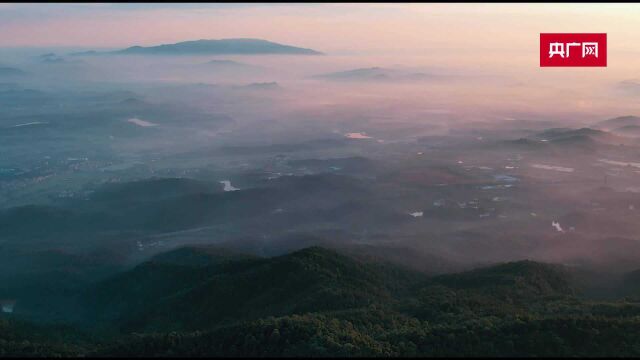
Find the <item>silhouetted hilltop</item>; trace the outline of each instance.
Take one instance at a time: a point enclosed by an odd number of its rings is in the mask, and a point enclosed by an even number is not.
[[[20,69],[11,67],[4,67],[0,66],[0,77],[21,77],[27,75],[27,72],[24,71]]]
[[[280,54],[303,55],[320,55],[321,53],[317,51],[309,49],[286,45],[259,39],[251,39],[240,38],[236,39],[204,40],[186,41],[177,43],[146,47],[140,46],[134,46],[121,50],[112,53],[117,54],[163,55],[204,54],[240,54],[244,55],[261,54]]]
[[[630,115],[622,116],[602,121],[601,121],[593,125],[596,129],[612,130],[626,126],[632,125],[636,125],[636,126],[640,125],[640,117]]]

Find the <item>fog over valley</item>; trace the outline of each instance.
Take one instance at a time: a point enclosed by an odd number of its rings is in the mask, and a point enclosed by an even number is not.
[[[159,40],[148,34],[99,36],[92,42],[67,32],[54,11],[49,26],[71,36],[68,42],[27,29],[32,8],[6,7],[17,18],[0,25],[0,338],[0,355],[121,356],[461,356],[638,355],[631,335],[638,327],[640,252],[640,120],[638,69],[628,64],[633,52],[622,51],[616,66],[616,44],[610,45],[610,68],[547,69],[538,67],[537,29],[525,42],[534,48],[497,48],[499,44],[477,45],[476,62],[468,58],[473,48],[454,30],[449,44],[428,39],[424,48],[410,30],[419,24],[405,7],[390,7],[385,23],[406,15],[393,42],[386,35],[366,48],[362,27],[386,9],[343,4],[301,5],[299,18],[288,18],[292,27],[318,11],[353,10],[343,19],[356,19],[355,32],[333,42],[306,32],[293,39],[274,29],[261,35],[239,31],[222,19],[217,32],[203,32],[202,14],[176,5],[158,5],[155,15],[176,12],[193,16],[193,31]],[[128,9],[124,4],[100,10],[69,4],[69,16],[107,12],[111,22],[121,10],[123,29],[129,29],[129,10],[147,24],[146,7]],[[278,7],[237,7],[221,8],[245,23],[261,14],[279,19]],[[485,20],[512,8],[469,5]],[[575,334],[601,332],[586,348],[572,341]],[[415,3],[452,16],[467,8]],[[7,34],[38,35],[33,45],[2,35],[3,26]],[[522,33],[542,9],[536,6],[529,18],[522,7]]]

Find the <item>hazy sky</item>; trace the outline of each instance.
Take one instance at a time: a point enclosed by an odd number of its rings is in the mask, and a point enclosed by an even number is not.
[[[456,71],[509,77],[517,85],[502,89],[511,93],[522,89],[524,103],[537,96],[549,103],[550,86],[564,88],[566,92],[577,93],[574,107],[589,107],[595,101],[614,101],[630,106],[633,99],[620,99],[616,87],[622,83],[626,92],[636,96],[640,91],[640,72],[637,66],[640,53],[640,4],[319,4],[193,4],[0,4],[0,47],[51,47],[120,48],[136,45],[153,45],[190,40],[250,37],[263,39],[317,50],[336,56],[366,55],[359,58],[359,66],[385,66],[391,64],[450,67]],[[608,34],[608,66],[604,68],[539,68],[539,36],[540,32],[603,32]]]
[[[636,39],[640,38],[640,4],[363,4],[142,4],[0,4],[0,47],[65,46],[98,48],[161,44],[188,40],[242,37],[258,38],[320,50],[331,55],[350,54],[381,54],[430,56],[448,64],[489,64],[493,67],[517,68],[519,64],[532,66],[538,63],[539,32],[606,32],[609,38],[609,71],[634,71],[635,58],[640,54],[640,45]]]
[[[457,49],[479,48],[506,51],[527,51],[537,41],[539,32],[608,32],[612,49],[623,51],[640,51],[636,40],[639,34],[640,5],[634,4],[345,4],[192,4],[0,4],[0,46],[64,46],[121,47],[135,44],[146,45],[204,38],[255,37],[328,51],[397,51],[426,52],[434,48]]]

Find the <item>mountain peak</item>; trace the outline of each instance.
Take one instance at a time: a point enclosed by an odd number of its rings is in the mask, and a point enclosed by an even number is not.
[[[242,54],[246,55],[265,54],[320,55],[320,52],[310,49],[281,44],[261,39],[245,38],[232,38],[228,39],[204,39],[180,42],[176,43],[145,47],[141,46],[134,46],[121,50],[112,52],[116,54],[148,54],[171,55],[196,54]]]

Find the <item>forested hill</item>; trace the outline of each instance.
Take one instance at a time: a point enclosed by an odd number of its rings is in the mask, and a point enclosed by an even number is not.
[[[513,262],[454,274],[431,276],[372,258],[355,257],[324,248],[313,247],[271,258],[260,258],[210,246],[190,246],[161,254],[138,266],[86,288],[79,294],[91,321],[80,327],[30,324],[8,316],[0,322],[0,355],[194,356],[552,356],[640,355],[640,340],[634,334],[640,323],[640,304],[627,300],[599,302],[582,299],[569,270],[561,266],[528,261]]]

